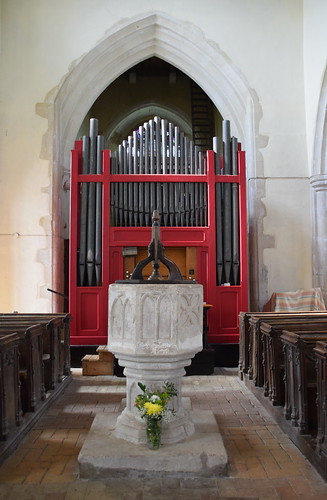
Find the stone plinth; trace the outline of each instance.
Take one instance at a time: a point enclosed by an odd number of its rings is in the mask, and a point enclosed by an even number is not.
[[[193,480],[197,478],[224,476],[227,471],[228,459],[224,444],[215,418],[211,410],[190,410],[190,418],[195,428],[193,435],[184,441],[161,447],[157,450],[151,450],[140,444],[134,444],[125,440],[118,439],[115,435],[116,421],[116,415],[108,413],[104,414],[98,413],[84,442],[78,458],[80,477],[84,479],[106,479],[110,477],[133,478],[140,477],[144,478],[167,477],[189,478]]]
[[[117,357],[127,379],[126,394],[126,407],[118,418],[114,433],[118,437],[134,443],[146,443],[144,420],[141,420],[138,410],[134,406],[135,398],[141,391],[137,384],[140,382],[150,388],[161,388],[166,381],[174,383],[179,396],[173,398],[171,406],[177,414],[163,426],[162,443],[172,443],[182,440],[194,433],[194,425],[181,402],[181,379],[185,373],[184,367],[190,364],[195,354],[202,350],[203,290],[201,285],[193,284],[131,284],[127,282],[109,285],[109,333],[108,348]]]

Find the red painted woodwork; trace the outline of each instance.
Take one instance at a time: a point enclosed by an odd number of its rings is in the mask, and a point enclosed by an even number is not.
[[[214,151],[207,151],[207,175],[152,175],[110,174],[110,150],[103,151],[103,173],[99,175],[85,175],[80,174],[82,160],[81,155],[81,142],[77,141],[71,157],[71,202],[70,225],[70,268],[69,301],[70,312],[73,318],[71,325],[71,345],[102,345],[107,343],[108,306],[108,290],[109,284],[124,278],[122,249],[126,246],[147,247],[151,238],[151,227],[110,227],[110,182],[206,182],[208,187],[208,227],[161,227],[161,239],[165,247],[172,246],[197,247],[197,272],[198,282],[204,286],[204,301],[212,306],[208,315],[208,342],[214,344],[239,342],[238,324],[238,313],[248,309],[248,277],[245,158],[244,151],[238,151],[238,175],[215,175]],[[240,286],[216,286],[216,271],[215,186],[216,182],[231,182],[239,184],[240,250]],[[79,223],[79,195],[81,182],[101,182],[103,210],[102,221],[102,287],[77,287],[77,266]]]
[[[110,151],[103,151],[103,173],[99,175],[80,175],[82,160],[82,141],[76,141],[75,148],[72,152],[71,161],[71,196],[70,219],[69,284],[69,309],[72,313],[71,334],[71,345],[102,345],[107,343],[108,305],[109,269],[109,249],[108,228],[110,200]],[[77,287],[78,244],[79,226],[80,182],[102,182],[102,190],[102,283],[102,287]]]

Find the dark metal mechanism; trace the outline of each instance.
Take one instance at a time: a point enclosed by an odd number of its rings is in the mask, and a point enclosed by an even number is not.
[[[147,283],[166,284],[175,284],[196,283],[196,280],[192,281],[184,280],[178,266],[164,255],[164,247],[160,239],[160,216],[158,210],[154,210],[152,218],[152,239],[148,247],[148,257],[139,262],[132,273],[130,280],[119,280],[115,282],[118,283],[145,284]],[[143,277],[143,268],[152,261],[153,272],[150,277],[146,280]],[[169,271],[168,279],[166,281],[159,272],[160,263],[164,264]]]

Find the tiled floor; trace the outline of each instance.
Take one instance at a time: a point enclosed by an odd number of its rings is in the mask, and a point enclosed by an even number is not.
[[[80,370],[75,369],[72,383],[43,416],[35,427],[14,453],[0,468],[0,499],[13,500],[43,499],[52,500],[108,500],[141,500],[182,499],[186,500],[239,499],[327,499],[327,485],[267,413],[252,394],[238,378],[236,369],[219,369],[215,375],[185,377],[183,383],[183,395],[191,397],[193,408],[211,409],[216,416],[229,458],[229,475],[222,478],[186,479],[127,480],[109,478],[103,481],[79,480],[77,456],[96,412],[116,412],[125,393],[125,379],[112,376],[83,377]]]

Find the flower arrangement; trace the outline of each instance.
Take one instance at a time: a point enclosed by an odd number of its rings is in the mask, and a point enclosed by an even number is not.
[[[141,412],[141,418],[146,419],[146,429],[148,444],[149,447],[155,449],[160,446],[161,438],[161,421],[165,418],[167,418],[168,413],[175,414],[175,410],[168,407],[169,401],[175,396],[177,396],[177,392],[174,384],[166,381],[161,391],[157,389],[151,391],[143,384],[139,382],[138,385],[143,392],[137,396],[135,400],[135,407]]]

